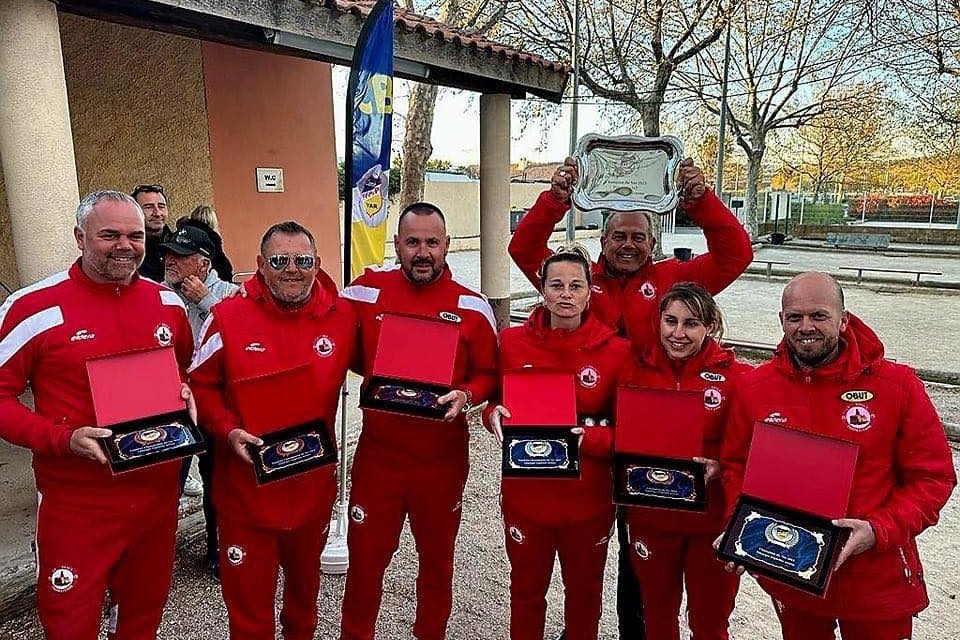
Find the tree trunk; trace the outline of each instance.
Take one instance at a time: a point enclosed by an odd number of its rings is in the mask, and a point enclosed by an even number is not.
[[[425,169],[433,151],[431,139],[433,120],[438,89],[437,85],[416,83],[411,86],[402,153],[403,157],[401,177],[400,209],[423,199]]]
[[[754,143],[747,155],[748,166],[746,186],[745,205],[747,214],[746,227],[753,240],[759,235],[760,212],[758,208],[758,190],[762,167],[762,163],[765,150],[763,143]]]
[[[646,102],[641,107],[640,111],[644,136],[651,137],[656,137],[661,135],[660,130],[660,114],[662,104],[653,93],[645,95]],[[658,97],[662,100],[662,95]]]

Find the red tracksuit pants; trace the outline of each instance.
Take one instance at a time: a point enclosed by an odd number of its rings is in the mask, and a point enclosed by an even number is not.
[[[728,640],[728,620],[734,608],[739,584],[739,576],[727,572],[717,557],[712,545],[719,533],[706,533],[686,534],[636,526],[632,522],[629,528],[631,564],[640,584],[643,604],[646,640],[680,640],[679,617],[684,585],[687,593],[687,614],[692,640]]]
[[[912,636],[912,617],[908,616],[900,619],[880,621],[856,621],[819,617],[793,607],[782,606],[774,599],[774,606],[779,617],[784,640],[835,640],[835,628],[839,626],[841,640],[910,640]]]
[[[108,626],[109,637],[115,640],[154,640],[168,596],[175,550],[177,519],[176,485],[170,485],[170,499],[156,502],[134,510],[119,512],[77,508],[68,502],[47,496],[41,496],[37,519],[38,607],[40,620],[48,640],[96,640],[99,635],[105,592],[109,590],[112,604]]]
[[[419,561],[416,583],[417,603],[413,635],[419,640],[444,640],[451,610],[455,543],[461,520],[461,501],[469,467],[466,451],[426,462],[390,457],[361,441],[357,450],[352,470],[350,521],[348,540],[350,560],[342,608],[341,640],[372,640],[381,603],[384,574],[398,546],[404,520],[408,517]]]
[[[511,604],[510,640],[543,640],[547,605],[546,595],[551,579],[555,559],[558,555],[564,587],[564,616],[567,640],[597,640],[602,601],[603,575],[614,518],[613,509],[607,514],[587,521],[557,526],[551,526],[535,523],[508,512],[504,511],[505,545],[511,567],[510,582]]]
[[[284,640],[312,640],[317,626],[317,600],[320,584],[320,557],[326,543],[330,514],[329,509],[296,528],[288,530],[263,529],[225,517],[219,518],[220,564],[223,597],[227,608],[231,640],[275,640],[275,602],[279,567],[283,568],[284,579],[282,608],[279,616]]]

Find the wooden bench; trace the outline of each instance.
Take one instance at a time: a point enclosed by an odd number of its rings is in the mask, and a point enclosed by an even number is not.
[[[751,263],[766,263],[765,275],[767,279],[770,279],[772,275],[772,267],[774,264],[779,265],[789,265],[790,262],[771,260],[755,259]]]
[[[922,275],[943,275],[942,272],[929,271],[925,270],[897,269],[866,267],[854,267],[840,266],[839,269],[844,270],[857,271],[857,285],[862,284],[862,273],[865,271],[887,273],[915,274],[916,277],[913,286],[920,286],[920,279]]]
[[[827,234],[826,244],[838,248],[868,248],[876,250],[885,249],[889,247],[891,236],[887,234],[853,233],[837,233],[833,232]]]

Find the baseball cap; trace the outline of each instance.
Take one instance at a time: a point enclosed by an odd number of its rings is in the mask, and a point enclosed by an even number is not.
[[[213,244],[208,234],[202,230],[195,227],[185,226],[177,231],[168,241],[161,244],[161,248],[175,253],[182,256],[186,256],[198,253],[203,256],[210,258],[213,251]]]

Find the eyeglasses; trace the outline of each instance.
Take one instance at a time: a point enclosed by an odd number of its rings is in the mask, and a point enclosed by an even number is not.
[[[267,261],[271,268],[276,271],[280,271],[286,269],[290,263],[291,257],[295,265],[299,270],[306,271],[312,270],[315,266],[316,262],[316,256],[307,254],[290,255],[284,254],[275,254],[268,257]]]
[[[163,185],[154,184],[152,185],[137,185],[130,196],[136,198],[137,195],[141,193],[159,193],[165,196]]]

